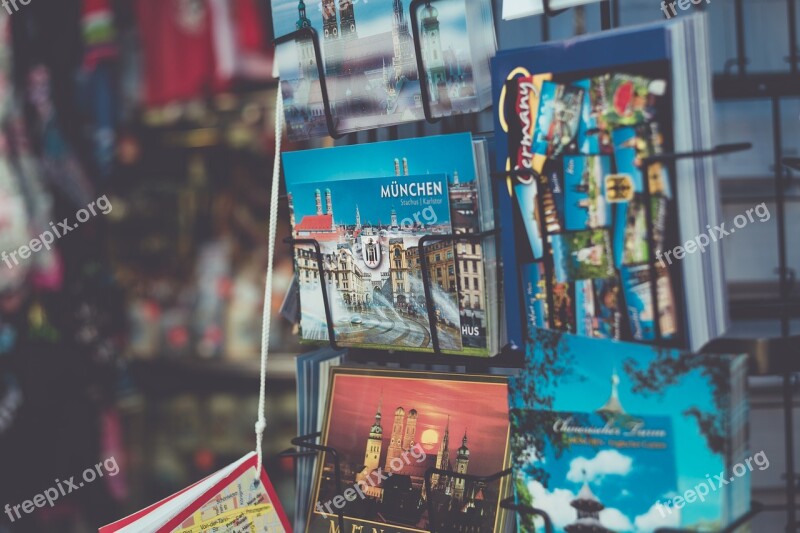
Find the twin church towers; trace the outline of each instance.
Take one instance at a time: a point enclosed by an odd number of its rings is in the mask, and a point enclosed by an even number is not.
[[[417,422],[419,414],[414,408],[407,413],[403,407],[397,407],[394,413],[391,437],[384,463],[381,467],[380,460],[382,451],[383,435],[381,408],[379,404],[374,423],[370,429],[365,451],[364,460],[365,472],[372,472],[381,468],[386,472],[393,471],[397,473],[401,468],[393,466],[393,460],[398,459],[395,464],[404,465],[403,454],[408,452],[417,444],[416,439]],[[431,478],[432,489],[444,492],[457,500],[463,500],[465,491],[465,480],[444,475],[434,474]],[[454,471],[450,458],[449,441],[449,415],[436,459],[436,468],[447,471]],[[455,472],[466,474],[469,464],[470,452],[467,446],[467,435],[465,431],[462,441],[462,445],[456,452]]]

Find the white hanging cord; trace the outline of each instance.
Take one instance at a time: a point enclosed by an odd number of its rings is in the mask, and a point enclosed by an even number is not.
[[[262,448],[263,434],[266,428],[265,410],[266,394],[266,374],[269,345],[272,296],[272,287],[278,211],[278,201],[280,174],[281,142],[284,114],[281,88],[279,83],[277,90],[277,96],[275,110],[275,150],[269,212],[268,261],[265,287],[262,326],[261,360],[260,375],[260,388],[258,408],[258,419],[255,425],[256,441],[256,450],[258,463],[256,473],[256,481],[260,479],[262,468]]]

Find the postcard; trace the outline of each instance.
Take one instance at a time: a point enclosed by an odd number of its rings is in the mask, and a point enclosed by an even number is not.
[[[424,261],[418,247],[421,237],[428,235],[444,235],[452,233],[446,175],[401,176],[296,184],[289,188],[290,214],[294,236],[298,239],[315,239],[321,247],[326,284],[336,341],[343,346],[380,347],[400,347],[419,350],[432,348],[430,327],[422,269],[428,267],[430,291],[435,309],[438,340],[442,350],[460,350],[462,346],[455,259],[452,241],[436,241],[426,246]],[[318,265],[312,245],[296,246],[296,270],[300,286],[301,306],[301,326],[304,339],[327,340],[328,333]]]
[[[299,140],[324,133],[326,109],[319,74],[324,73],[328,95],[328,109],[338,134],[424,119],[421,88],[407,0],[382,1],[328,0],[309,2],[294,0],[272,0],[274,34],[279,37],[310,27],[318,34],[319,51],[310,38],[299,38],[279,46],[276,56],[284,99],[287,128],[291,139]],[[419,31],[433,115],[438,116],[477,112],[490,102],[488,60],[494,49],[494,34],[480,7],[465,4],[464,0],[440,0],[433,6],[423,6],[418,13]],[[322,59],[322,65],[317,65],[315,59],[317,51]]]
[[[544,249],[542,230],[546,231],[548,235],[561,232],[564,227],[564,210],[565,196],[561,173],[561,163],[557,160],[546,160],[539,175],[529,178],[519,178],[514,188],[515,193],[534,259],[541,259],[544,255]]]
[[[618,172],[631,176],[635,192],[644,192],[643,166],[645,159],[661,152],[662,146],[662,136],[657,122],[652,122],[634,127],[621,127],[613,130],[614,153]],[[669,177],[664,166],[660,163],[653,163],[648,167],[649,191],[651,195],[660,195],[668,198],[672,197]]]
[[[120,520],[100,528],[99,533],[139,533],[143,531],[152,531],[178,533],[200,533],[212,531],[268,531],[276,533],[292,532],[291,527],[265,470],[257,471],[258,461],[255,452],[251,452],[242,458],[186,488]]]
[[[574,288],[570,282],[560,282],[553,278],[552,285],[552,294],[553,302],[552,307],[553,311],[550,318],[551,329],[568,332],[575,332],[575,327]]]
[[[491,336],[496,333],[489,331],[487,312],[485,302],[490,291],[486,284],[491,282],[487,273],[486,254],[484,249],[485,243],[472,241],[455,241],[455,266],[461,327],[462,354],[472,353],[488,355],[488,348]],[[463,179],[456,170],[448,181],[448,196],[451,213],[451,224],[454,234],[469,234],[483,231],[481,201],[477,179]],[[453,241],[444,241],[430,245],[430,249],[436,246],[444,248],[452,247]]]
[[[583,91],[583,100],[580,119],[577,144],[579,152],[583,154],[593,154],[608,153],[608,151],[601,152],[600,142],[601,138],[597,119],[593,110],[593,103],[592,80],[589,78],[577,81],[571,85],[581,88]]]
[[[603,279],[582,280],[575,282],[576,332],[581,335],[598,338],[620,339],[621,334],[622,304],[619,289],[619,282],[617,277]]]
[[[539,261],[521,266],[521,270],[524,277],[523,280],[525,311],[527,319],[527,326],[529,331],[536,329],[549,327],[548,306],[548,290],[544,262]]]
[[[338,528],[337,506],[344,516],[345,531],[377,530],[385,533],[428,532],[434,523],[436,531],[455,532],[466,530],[489,533],[502,530],[506,517],[499,504],[511,486],[508,477],[489,483],[457,477],[457,473],[480,476],[490,476],[507,468],[509,429],[506,377],[388,370],[333,368],[328,404],[321,442],[337,450],[341,468],[343,498],[336,488],[333,457],[326,452],[321,457],[308,523],[308,533],[327,533]],[[425,472],[432,467],[440,470],[426,483]]]
[[[652,340],[656,339],[655,330],[655,312],[653,305],[650,268],[649,264],[630,266],[624,266],[620,268],[620,273],[623,291],[628,312],[628,318],[633,338],[637,340]],[[658,279],[657,292],[659,310],[659,323],[662,337],[666,339],[676,336],[678,328],[675,303],[671,281],[668,271],[664,268],[656,266]]]
[[[599,124],[600,128],[608,131],[623,126],[631,126],[653,120],[656,116],[656,108],[659,100],[666,92],[666,81],[658,79],[652,80],[648,78],[620,73],[602,75],[591,80],[596,87],[596,93],[598,97],[597,106],[601,112]]]
[[[516,427],[538,428],[543,442],[535,447],[547,457],[547,470],[553,485],[539,481],[553,495],[546,499],[544,490],[537,493],[533,506],[555,505],[566,510],[583,485],[582,472],[585,468],[589,476],[602,461],[575,463],[574,483],[563,479],[564,469],[578,455],[592,459],[584,450],[564,452],[565,459],[555,458],[544,444],[559,429],[607,427],[596,419],[598,415],[613,421],[612,430],[620,422],[642,420],[641,428],[664,429],[670,436],[669,454],[664,448],[653,448],[653,459],[642,464],[643,472],[655,465],[663,465],[664,478],[636,482],[636,491],[630,490],[631,503],[646,496],[650,502],[668,492],[677,474],[677,495],[683,494],[711,475],[730,468],[747,455],[746,437],[747,403],[739,387],[746,387],[747,357],[743,355],[699,354],[636,343],[589,338],[557,332],[540,330],[536,332],[526,354],[525,368],[520,376],[509,378],[510,409],[527,409],[544,413],[550,419],[532,424],[523,418]],[[688,530],[720,530],[737,516],[736,495],[749,495],[749,479],[743,477],[680,510],[680,523],[673,526]],[[605,527],[614,531],[652,531],[657,528],[634,517],[649,514],[643,499],[634,512],[613,501],[626,495],[616,483],[620,478],[609,472],[601,485],[590,480],[589,489],[607,507],[620,509],[636,527],[622,527],[605,523]],[[518,472],[525,463],[525,484],[516,483],[518,494],[533,494],[530,480],[544,462],[534,454],[514,455]],[[642,446],[619,448],[618,453],[637,459],[627,452],[645,453],[645,443],[649,437],[641,430]],[[589,414],[588,425],[574,417],[570,423],[554,427],[557,420],[567,414]],[[575,515],[559,514],[555,518],[565,527]],[[527,446],[527,442],[519,443],[512,431],[513,452]],[[609,440],[606,436],[587,432],[584,437]],[[563,432],[549,443],[555,445],[568,435]],[[605,490],[614,487],[618,490],[614,496],[606,495]],[[662,518],[662,512],[651,513],[650,518]],[[570,491],[562,493],[563,498],[555,498],[561,490]],[[669,426],[661,422],[669,417]]]
[[[582,230],[548,236],[552,250],[555,274],[556,280],[560,282],[610,277],[615,275],[612,259],[610,238],[607,229]]]
[[[611,400],[592,412],[575,412],[523,409],[512,409],[510,413],[512,433],[512,453],[517,501],[548,512],[556,533],[580,532],[590,526],[592,531],[630,531],[651,532],[661,528],[677,527],[680,523],[680,510],[665,507],[664,503],[677,494],[677,471],[671,419],[665,416],[637,416],[619,412],[618,403]],[[518,530],[525,533],[541,532],[542,520],[520,513],[518,517]]]
[[[573,231],[606,227],[611,225],[612,217],[611,205],[606,201],[605,186],[605,177],[609,175],[611,162],[609,156],[593,155],[587,156],[564,156],[563,160],[564,176],[564,196],[565,228],[569,231]]]
[[[581,107],[583,103],[583,88],[565,85],[545,80],[542,84],[542,93],[540,98],[533,143],[533,152],[537,154],[545,154],[549,158],[554,158],[559,156],[576,141],[581,118]]]
[[[292,225],[300,223],[303,214],[317,217],[316,190],[320,189],[320,205],[323,216],[327,214],[327,189],[331,189],[331,199],[337,230],[321,236],[320,244],[327,250],[348,242],[358,247],[361,236],[374,231],[383,241],[383,251],[387,253],[390,239],[404,237],[407,254],[414,254],[420,237],[427,234],[472,233],[481,230],[481,186],[476,169],[471,135],[467,133],[283,153],[287,189],[295,209]],[[426,244],[426,255],[434,298],[440,349],[466,355],[487,356],[496,334],[486,303],[488,284],[495,283],[487,273],[484,245],[470,241],[433,241]],[[393,333],[379,334],[388,327],[371,328],[372,322],[360,311],[351,311],[349,316],[357,323],[347,323],[348,312],[334,309],[337,338],[365,347],[390,346],[397,338],[404,349],[432,350],[420,268],[416,257],[410,257],[413,263],[410,271],[407,264],[393,275],[396,265],[387,260],[378,271],[384,272],[388,266],[390,278],[369,281],[382,298],[371,298],[372,303],[389,300],[407,323]],[[375,181],[391,188],[394,180],[405,184],[413,182],[413,175],[436,178],[443,189],[437,197],[446,200],[442,205],[418,204],[402,198],[381,197],[380,185],[358,185]],[[302,313],[311,329],[301,328],[305,340],[326,340],[327,332],[319,289],[312,295],[315,272],[309,271],[310,283],[301,294]],[[302,270],[316,266],[312,256],[302,258]],[[380,320],[389,321],[393,311],[376,307],[375,312],[387,314]],[[315,160],[315,171],[309,174],[307,164]],[[397,228],[392,221],[392,209],[396,213]],[[311,300],[312,309],[304,304]]]
[[[531,178],[525,180],[524,183],[518,183],[514,185],[514,194],[517,200],[521,215],[533,256],[536,260],[543,258],[543,242],[539,224],[540,224],[539,218],[538,191],[537,180]]]
[[[563,163],[558,159],[548,159],[544,164],[539,177],[543,191],[542,198],[543,218],[548,234],[559,233],[565,228],[565,190],[563,178]]]
[[[490,86],[489,57],[494,55],[496,45],[490,5],[486,0],[438,0],[418,4],[417,19],[419,23],[420,51],[428,85],[432,115],[438,117],[477,112],[490,103]]]

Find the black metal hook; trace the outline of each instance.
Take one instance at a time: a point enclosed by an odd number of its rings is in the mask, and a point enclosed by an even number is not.
[[[311,452],[301,452],[290,449],[280,453],[279,456],[284,457],[299,457],[315,455],[319,452],[329,453],[333,456],[335,470],[334,471],[334,477],[336,485],[337,494],[343,494],[341,479],[341,468],[338,450],[332,447],[315,443],[310,441],[320,438],[323,432],[316,432],[311,434],[295,437],[290,441],[293,446],[315,450]],[[341,509],[337,509],[337,514],[339,525],[339,531],[345,531],[343,513]]]
[[[305,27],[285,35],[274,40],[274,44],[276,48],[280,45],[290,41],[310,40],[313,45],[318,77],[325,115],[327,128],[329,136],[335,139],[340,139],[345,136],[337,131],[329,96],[326,74],[322,57],[321,49],[317,32],[313,27]]]
[[[717,145],[715,148],[694,151],[675,153],[665,153],[652,155],[644,159],[642,163],[643,168],[657,162],[669,162],[681,159],[719,156],[746,150],[752,148],[752,143],[746,142],[740,142],[738,143],[730,143]]]
[[[421,93],[421,97],[424,115],[427,122],[433,124],[439,122],[439,118],[433,116],[430,103],[431,95],[429,90],[427,73],[422,55],[422,42],[419,33],[418,10],[422,4],[429,4],[432,0],[413,0],[409,6],[412,31],[412,35]]]
[[[501,503],[502,508],[514,511],[520,514],[540,516],[544,520],[546,533],[553,533],[554,530],[552,520],[547,512],[541,509],[535,508],[521,504],[515,502],[513,497],[510,497],[503,500]]]
[[[337,346],[332,314],[327,287],[325,280],[324,262],[319,242],[315,239],[297,239],[289,237],[283,240],[283,242],[292,246],[307,244],[313,246],[315,250],[315,255],[323,301],[329,344],[333,350],[341,350],[341,347]],[[302,282],[298,279],[298,283]]]

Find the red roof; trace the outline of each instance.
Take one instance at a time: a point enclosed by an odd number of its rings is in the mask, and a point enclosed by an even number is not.
[[[304,216],[299,224],[296,225],[295,230],[297,232],[308,232],[329,231],[333,231],[333,222],[332,215],[314,215],[312,216]]]

